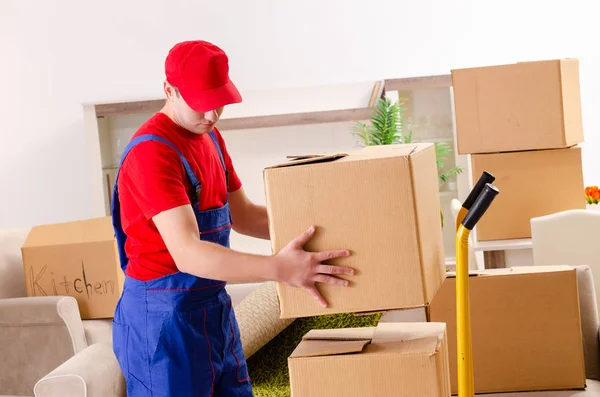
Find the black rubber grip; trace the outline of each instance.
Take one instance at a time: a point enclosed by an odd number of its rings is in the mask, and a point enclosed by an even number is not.
[[[464,202],[462,206],[469,211],[477,199],[487,183],[491,184],[495,181],[495,177],[487,171],[484,171]]]
[[[488,183],[484,187],[480,194],[463,220],[462,224],[466,229],[472,230],[483,215],[487,210],[496,196],[500,191],[494,186]]]

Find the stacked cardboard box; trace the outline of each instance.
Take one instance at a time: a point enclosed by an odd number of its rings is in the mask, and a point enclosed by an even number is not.
[[[407,323],[403,324],[381,323],[377,327],[348,329],[311,330],[303,339],[288,359],[291,390],[294,397],[366,396],[429,397],[450,397],[450,388],[448,352],[448,342],[445,323]]]
[[[110,216],[79,221],[36,226],[32,228],[22,247],[22,254],[27,296],[71,296],[77,299],[82,319],[113,318],[115,307],[121,295],[124,278],[120,265],[115,237]]]
[[[272,249],[275,254],[312,225],[317,226],[317,233],[304,248],[309,251],[348,249],[353,253],[350,257],[332,260],[332,264],[347,265],[357,269],[349,287],[316,284],[329,306],[323,309],[313,296],[305,290],[278,284],[278,293],[281,318],[294,318],[337,313],[361,313],[421,307],[426,307],[437,293],[446,277],[435,150],[434,144],[419,144],[369,147],[349,153],[309,156],[265,169],[264,176]],[[316,332],[309,333],[289,359],[291,388],[293,396],[415,396],[448,397],[450,393],[450,378],[445,324],[431,324],[425,323],[381,325],[375,330]]]
[[[478,241],[531,237],[529,222],[531,218],[565,210],[585,208],[581,150],[578,144],[583,142],[583,136],[578,59],[562,59],[452,70],[452,79],[454,94],[458,154],[470,154],[473,182],[486,170],[496,176],[495,184],[502,192],[476,227]]]
[[[583,389],[586,384],[585,368],[576,269],[566,266],[556,266],[550,267],[533,266],[483,271],[470,277],[470,290],[474,383],[476,393],[517,392],[549,390]],[[428,309],[428,321],[445,323],[447,327],[452,393],[457,393],[456,279],[450,274]]]

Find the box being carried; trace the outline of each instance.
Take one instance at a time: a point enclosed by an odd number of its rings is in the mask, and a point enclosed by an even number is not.
[[[281,318],[292,318],[346,312],[364,312],[419,307],[429,303],[439,288],[446,274],[445,269],[436,156],[433,143],[400,145],[372,146],[351,153],[309,157],[265,169],[264,176],[272,249],[275,254],[312,225],[317,227],[316,234],[305,247],[308,251],[348,249],[353,253],[350,257],[333,260],[332,264],[346,265],[356,269],[356,274],[349,278],[351,287],[342,287],[317,283],[317,287],[330,305],[324,310],[312,295],[304,290],[278,284]]]
[[[481,274],[471,276],[469,284],[471,327],[475,393],[485,393],[574,389],[585,388],[586,378],[576,270],[568,266],[529,266],[485,271]],[[452,392],[457,393],[456,277],[448,276],[430,306],[429,321],[446,323],[447,326]]]
[[[577,58],[533,62],[521,62],[513,64],[470,68],[452,70],[452,79],[455,107],[458,154],[465,154],[563,148],[583,142],[582,112],[581,107],[579,73],[579,64]]]
[[[345,329],[311,330],[303,339],[288,359],[291,393],[295,397],[328,397],[332,396],[359,397],[369,396],[424,397],[450,397],[449,369],[446,325],[441,323],[381,323],[376,327]]]
[[[120,297],[124,280],[124,275],[120,267],[115,236],[110,216],[80,221],[38,226],[32,228],[22,248],[27,296],[71,296],[77,299],[82,319],[113,318],[115,307]]]

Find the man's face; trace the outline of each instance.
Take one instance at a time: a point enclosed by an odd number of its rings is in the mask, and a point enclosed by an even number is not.
[[[178,124],[190,131],[197,134],[203,134],[211,131],[223,112],[223,107],[218,108],[208,112],[203,113],[197,112],[190,108],[181,95],[174,87],[167,85],[165,88],[168,100],[172,103],[172,107],[174,115]]]

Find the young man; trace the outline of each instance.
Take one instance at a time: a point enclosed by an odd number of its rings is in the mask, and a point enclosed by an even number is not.
[[[228,75],[228,58],[220,48],[203,41],[189,41],[176,44],[166,58],[165,107],[139,128],[124,152],[114,190],[112,214],[122,267],[126,275],[123,293],[116,309],[113,324],[113,347],[126,380],[128,396],[214,396],[253,396],[236,319],[225,286],[227,282],[256,282],[272,280],[307,289],[323,306],[327,305],[315,286],[316,282],[347,285],[337,274],[353,274],[353,269],[323,264],[325,260],[350,255],[346,250],[313,253],[304,251],[303,246],[314,234],[312,227],[272,257],[240,253],[228,248],[231,228],[240,233],[263,239],[270,238],[266,209],[251,202],[245,194],[222,139],[215,125],[226,105],[241,102],[241,97]]]

